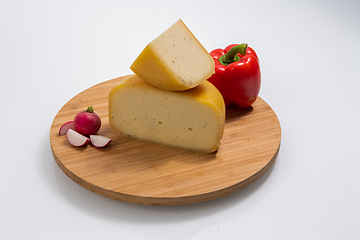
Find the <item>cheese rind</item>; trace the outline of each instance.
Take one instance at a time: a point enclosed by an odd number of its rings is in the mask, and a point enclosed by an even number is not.
[[[180,19],[163,33],[147,45],[130,67],[131,70],[142,79],[154,86],[169,91],[183,91],[195,87],[210,77],[214,72],[215,67],[214,62],[211,56],[186,26]]]
[[[219,147],[223,135],[225,120],[225,107],[223,99],[219,91],[210,82],[206,81],[194,88],[186,91],[178,92],[167,91],[156,88],[142,80],[137,75],[132,75],[122,81],[109,92],[109,123],[112,129],[119,133],[133,138],[204,153],[210,153],[216,151]]]

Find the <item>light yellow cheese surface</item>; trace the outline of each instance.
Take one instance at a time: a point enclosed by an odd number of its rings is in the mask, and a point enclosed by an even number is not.
[[[109,122],[112,129],[121,134],[138,139],[199,152],[210,153],[216,151],[219,147],[223,134],[225,119],[225,107],[223,99],[220,93],[210,82],[206,81],[194,88],[186,91],[177,92],[167,91],[156,88],[142,80],[137,75],[132,75],[122,81],[109,92]]]
[[[179,20],[163,33],[147,45],[130,67],[132,71],[142,79],[154,86],[169,91],[181,91],[192,88],[203,82],[214,73],[214,62],[211,56],[181,20]]]

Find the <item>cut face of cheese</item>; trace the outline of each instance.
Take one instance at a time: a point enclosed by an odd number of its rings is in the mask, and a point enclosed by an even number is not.
[[[214,72],[214,62],[211,56],[181,20],[179,20],[163,33],[147,45],[130,67],[133,72],[145,81],[156,87],[170,91],[181,91],[195,87],[210,77]]]
[[[194,88],[186,91],[176,92],[167,91],[156,88],[142,80],[137,75],[132,75],[122,81],[110,91],[109,98],[109,122],[112,129],[119,133],[133,138],[204,153],[210,153],[217,150],[223,135],[225,119],[225,107],[223,99],[219,91],[210,82],[206,81]]]

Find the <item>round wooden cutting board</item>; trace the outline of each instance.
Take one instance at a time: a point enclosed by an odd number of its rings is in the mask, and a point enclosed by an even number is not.
[[[98,84],[78,94],[64,105],[53,120],[50,132],[50,139],[52,152],[56,162],[64,173],[74,181],[83,187],[100,195],[121,201],[149,205],[176,205],[189,204],[211,200],[230,194],[247,186],[259,178],[268,170],[275,160],[279,151],[281,136],[281,128],[277,116],[270,107],[259,97],[250,109],[243,109],[233,106],[227,109],[224,135],[218,151],[210,154],[198,153],[142,141],[118,135],[111,129],[108,123],[108,92],[127,76],[124,76]],[[110,145],[104,148],[96,148],[90,144],[83,147],[74,147],[69,144],[66,136],[58,136],[60,125],[72,120],[79,111],[85,111],[88,106],[93,106],[94,110],[100,117],[102,121],[102,126],[98,134],[106,136],[113,139]]]

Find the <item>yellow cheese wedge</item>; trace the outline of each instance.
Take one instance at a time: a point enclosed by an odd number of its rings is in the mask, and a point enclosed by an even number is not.
[[[214,62],[211,56],[180,19],[163,33],[147,45],[130,67],[131,70],[142,79],[154,86],[169,91],[181,91],[192,88],[203,82],[214,73]]]
[[[219,91],[210,82],[206,81],[196,87],[186,91],[177,92],[161,90],[145,82],[136,75],[132,75],[122,81],[109,92],[109,123],[112,129],[121,134],[138,139],[199,152],[210,153],[216,151],[219,147],[223,134],[225,119],[225,107],[223,99]]]

